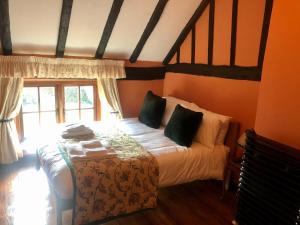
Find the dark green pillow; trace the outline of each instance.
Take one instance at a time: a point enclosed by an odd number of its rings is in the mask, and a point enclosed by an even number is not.
[[[199,112],[195,112],[191,110],[185,108],[179,105],[177,105],[164,131],[165,136],[169,137],[172,140],[178,144],[184,146],[190,147],[193,139],[196,134],[196,133],[201,122],[202,121],[203,113]]]
[[[165,109],[166,103],[166,99],[163,98],[154,94],[153,93],[152,91],[148,91],[144,99],[144,100],[139,116],[139,121],[145,124],[150,127],[155,128],[159,128],[161,123],[162,119]]]

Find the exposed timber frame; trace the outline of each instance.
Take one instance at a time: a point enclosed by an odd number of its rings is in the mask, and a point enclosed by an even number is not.
[[[262,72],[263,63],[267,41],[273,5],[273,0],[266,0],[261,36],[259,53],[257,65],[255,66],[239,66],[235,65],[236,57],[237,25],[238,21],[238,0],[233,0],[232,11],[231,43],[230,54],[230,61],[229,65],[213,65],[214,24],[215,10],[215,0],[204,1],[201,2],[201,3],[190,20],[184,28],[163,62],[164,64],[168,64],[166,68],[166,72],[181,73],[195,75],[213,76],[231,79],[247,80],[260,81]],[[195,63],[195,39],[196,33],[195,24],[201,16],[209,4],[209,16],[208,49],[208,64],[203,64]],[[180,47],[190,32],[192,33],[191,63],[180,63]],[[169,64],[170,61],[176,52],[177,52],[176,64]]]
[[[64,55],[65,47],[68,33],[69,25],[71,14],[73,2],[73,0],[63,0],[62,10],[61,12],[60,23],[58,39],[56,49],[56,57],[63,57]]]
[[[129,60],[130,60],[131,63],[137,62],[136,61],[140,54],[144,46],[151,34],[159,20],[161,16],[168,1],[169,0],[159,0],[153,13],[140,39],[131,56]]]
[[[7,0],[0,0],[0,35],[1,43],[4,55],[11,55],[12,53],[12,45],[10,27],[9,8],[9,1]]]
[[[124,0],[113,0],[112,8],[111,9],[102,34],[100,42],[96,51],[95,58],[99,59],[103,58],[104,53],[111,35],[121,9]]]

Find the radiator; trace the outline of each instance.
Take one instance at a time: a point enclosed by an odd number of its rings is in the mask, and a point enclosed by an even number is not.
[[[252,130],[248,130],[245,150],[242,163],[237,196],[237,203],[236,220],[239,225],[300,225],[300,151],[273,141],[258,135]]]

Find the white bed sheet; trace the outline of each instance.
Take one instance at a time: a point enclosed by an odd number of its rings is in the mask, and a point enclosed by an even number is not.
[[[223,180],[223,174],[229,147],[222,145],[215,146],[213,150],[199,143],[194,142],[190,148],[180,146],[165,136],[164,135],[164,128],[156,129],[151,128],[141,123],[135,118],[130,119],[125,119],[118,122],[118,127],[128,134],[138,142],[146,149],[154,155],[158,162],[159,168],[159,186],[162,187],[184,183],[196,180],[215,179]],[[73,188],[71,174],[64,160],[56,150],[40,154],[42,161],[47,161],[47,164],[44,168],[48,175],[50,180],[53,184],[56,194],[63,199],[71,199],[73,196]]]

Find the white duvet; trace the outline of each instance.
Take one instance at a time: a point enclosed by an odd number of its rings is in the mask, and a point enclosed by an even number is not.
[[[226,158],[229,148],[223,145],[218,145],[211,149],[195,141],[190,148],[180,146],[165,136],[164,135],[164,128],[156,129],[151,128],[141,123],[135,118],[130,119],[125,119],[118,122],[118,127],[129,135],[142,145],[146,149],[154,155],[158,162],[159,168],[159,186],[162,187],[198,180],[211,179],[223,179],[223,173],[226,161]],[[47,167],[45,169],[54,188],[57,195],[63,199],[71,199],[73,195],[73,188],[71,174],[63,158],[55,151],[43,152],[40,156],[43,161],[47,160]]]

